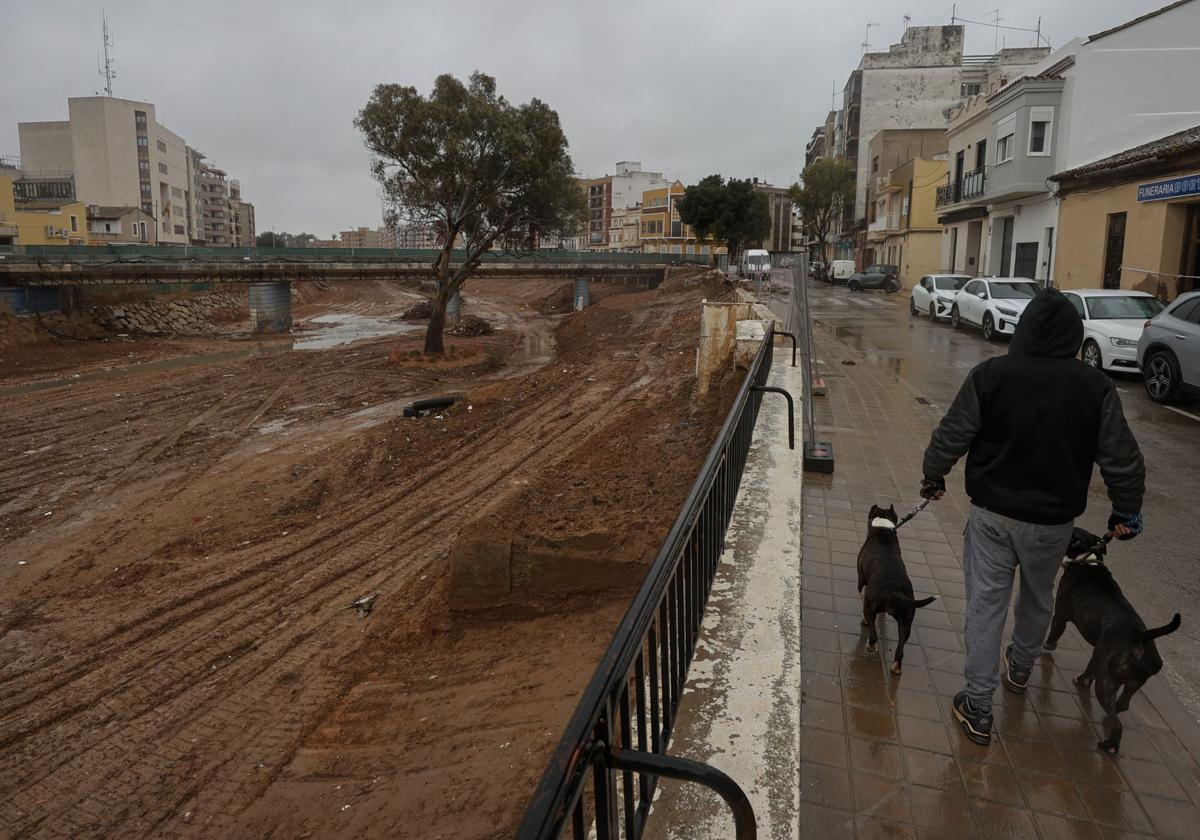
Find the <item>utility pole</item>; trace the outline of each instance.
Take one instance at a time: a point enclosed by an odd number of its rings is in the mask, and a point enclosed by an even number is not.
[[[116,73],[113,67],[113,60],[111,54],[112,43],[107,23],[106,16],[102,11],[103,30],[104,69],[98,73],[105,79],[105,85],[104,89],[106,97],[113,98],[113,93],[112,82],[116,77]]]

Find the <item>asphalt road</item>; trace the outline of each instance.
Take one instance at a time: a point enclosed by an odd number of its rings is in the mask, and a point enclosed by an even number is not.
[[[1165,663],[1164,674],[1189,712],[1200,721],[1200,459],[1200,406],[1194,402],[1168,408],[1149,401],[1137,376],[1121,374],[1114,377],[1124,410],[1147,463],[1146,530],[1137,539],[1110,547],[1109,564],[1127,596],[1150,627],[1165,623],[1175,611],[1183,615],[1181,630],[1157,642]],[[817,284],[810,287],[809,304],[815,322],[890,370],[938,407],[948,407],[967,373],[979,362],[1007,351],[1006,341],[989,343],[975,330],[956,331],[945,322],[931,323],[927,318],[908,315],[908,293],[850,292],[844,288]],[[1089,508],[1078,524],[1094,532],[1103,533],[1111,507],[1097,470],[1094,475]],[[913,476],[914,492],[920,477]]]

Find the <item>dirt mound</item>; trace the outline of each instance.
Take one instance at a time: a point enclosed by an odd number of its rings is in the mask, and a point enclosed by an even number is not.
[[[469,337],[491,335],[495,334],[495,328],[490,322],[480,317],[472,315],[463,315],[458,323],[448,331],[451,335]]]
[[[722,286],[727,282],[727,275],[718,269],[698,266],[672,266],[665,269],[664,277],[659,288],[665,291],[677,291],[701,286],[705,287]]]
[[[433,311],[433,302],[430,300],[422,300],[406,309],[400,316],[402,320],[409,321],[427,320],[432,317]]]

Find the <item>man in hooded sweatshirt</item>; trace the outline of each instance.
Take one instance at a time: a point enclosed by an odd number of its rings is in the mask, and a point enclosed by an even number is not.
[[[1113,506],[1108,528],[1118,539],[1131,539],[1142,530],[1141,508],[1144,489],[1144,463],[1109,376],[1075,358],[1083,339],[1083,322],[1071,303],[1058,290],[1046,289],[1028,304],[1017,326],[1007,354],[984,361],[970,372],[935,432],[924,455],[921,496],[936,499],[945,494],[945,476],[964,453],[967,457],[965,480],[972,507],[964,535],[963,568],[967,601],[965,625],[965,689],[954,696],[953,711],[965,734],[979,744],[990,743],[992,697],[998,681],[998,660],[1003,662],[1005,688],[1022,694],[1045,638],[1052,615],[1054,580],[1072,533],[1074,519],[1085,511],[1093,464],[1098,464]],[[1000,657],[1000,645],[1016,572],[1020,572],[1020,582],[1011,642]]]

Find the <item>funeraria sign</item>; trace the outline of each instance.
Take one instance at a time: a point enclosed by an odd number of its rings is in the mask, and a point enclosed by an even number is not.
[[[1139,185],[1137,191],[1137,202],[1145,202],[1200,195],[1200,173],[1186,176],[1143,184]]]

